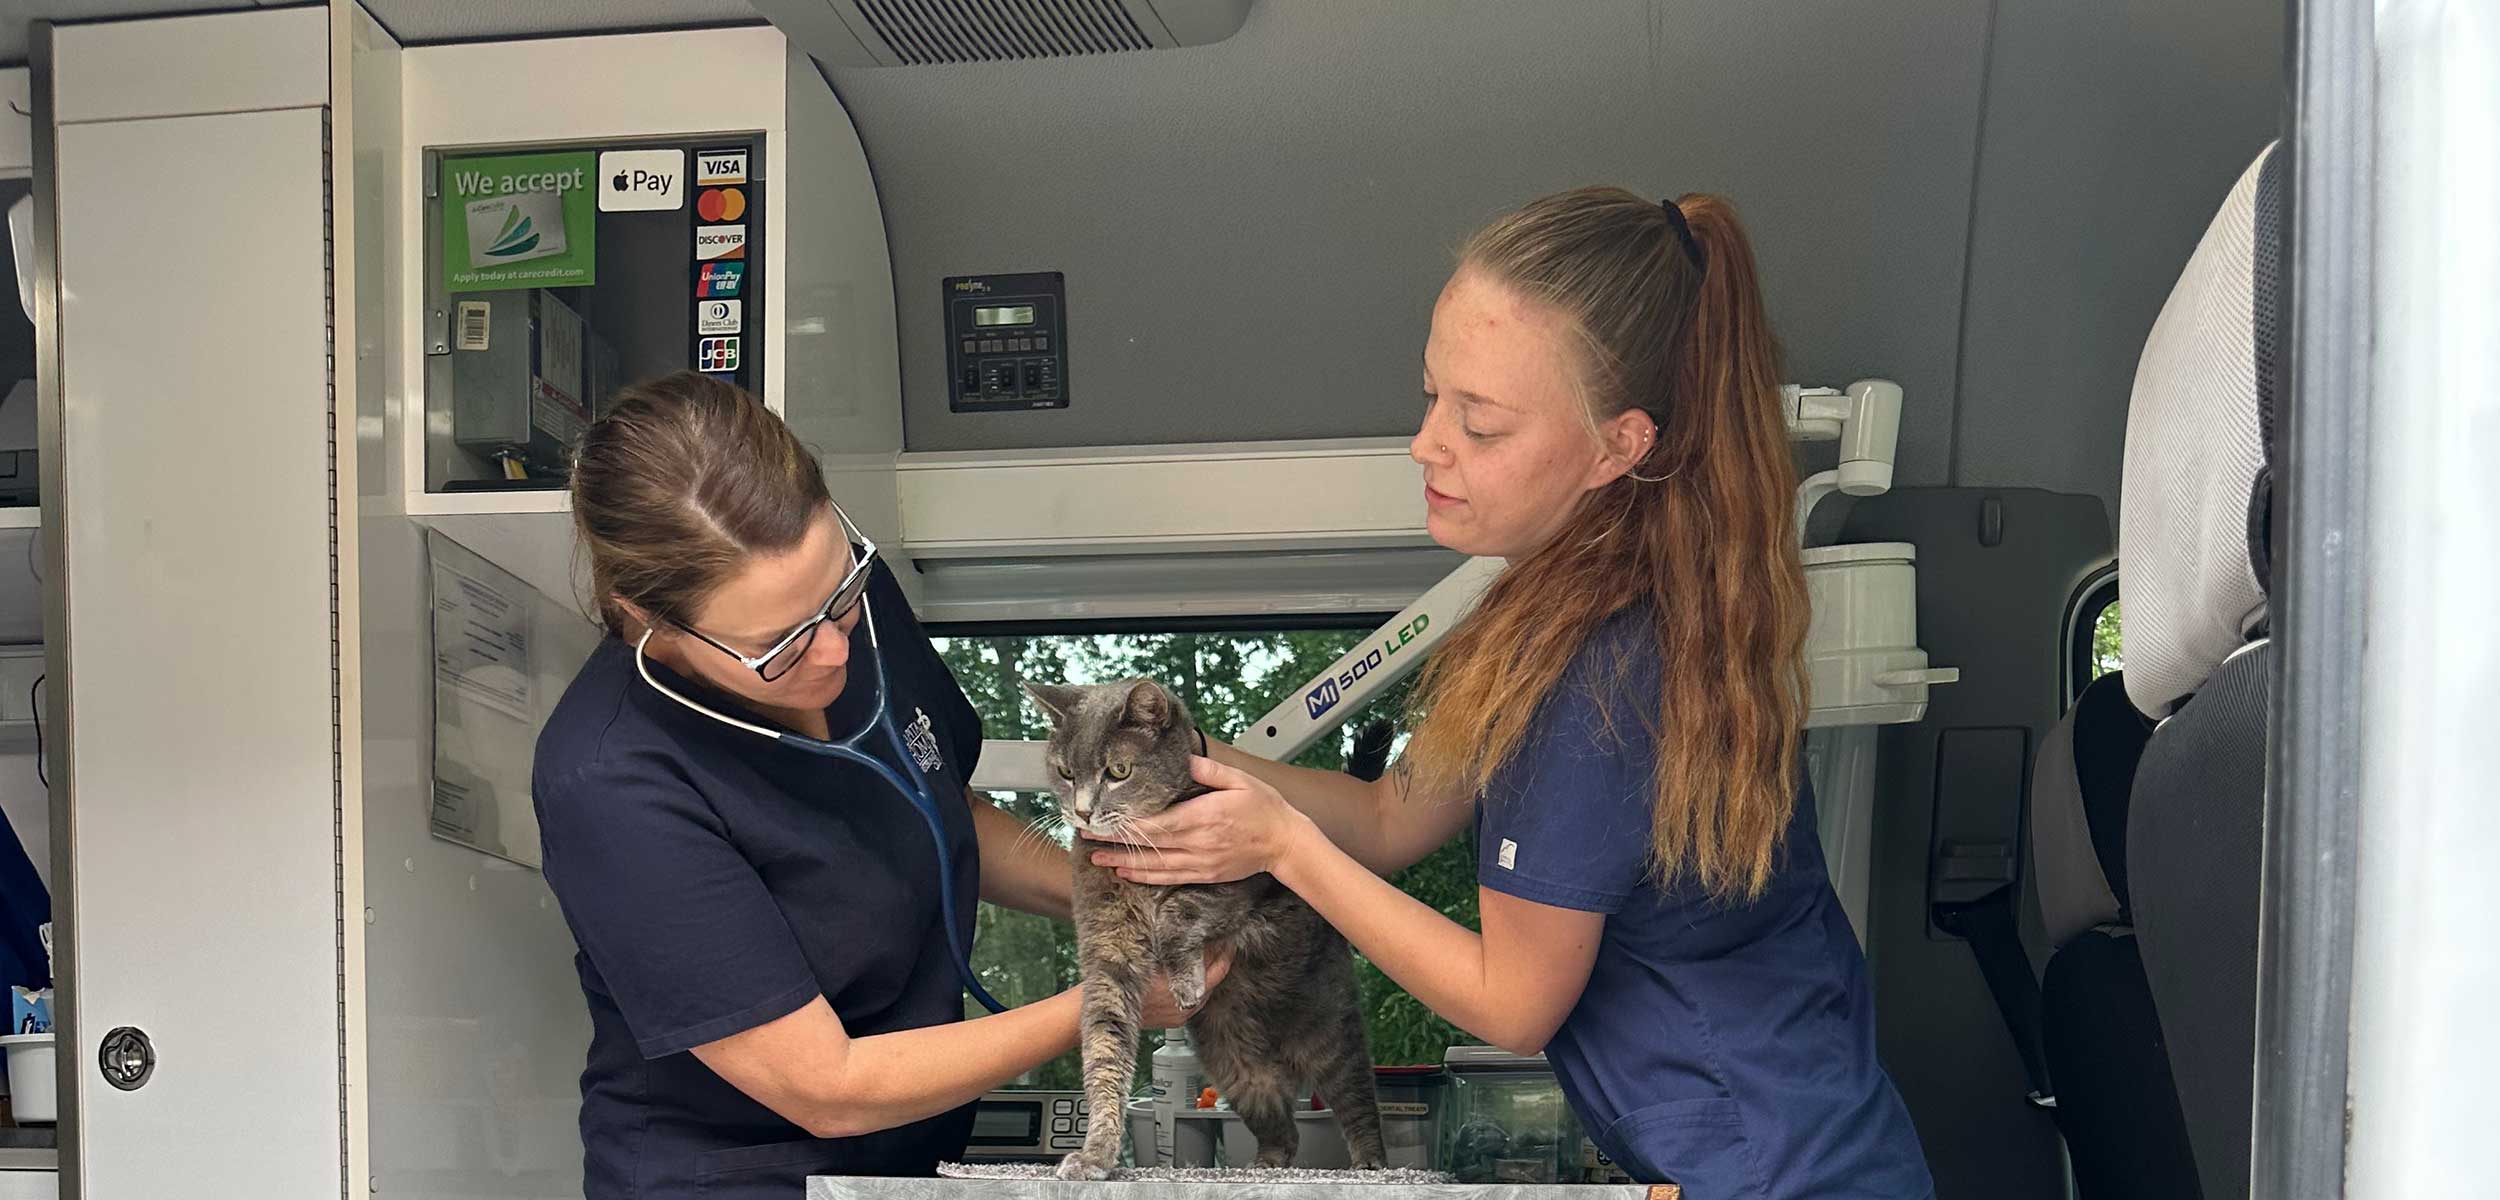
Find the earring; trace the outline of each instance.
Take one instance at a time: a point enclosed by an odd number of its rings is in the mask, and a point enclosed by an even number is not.
[[[1643,476],[1635,470],[1627,469],[1627,477],[1642,483],[1662,483],[1673,479],[1680,470],[1680,466],[1662,475],[1655,477]],[[1646,435],[1642,454],[1636,463],[1645,462],[1655,448],[1656,435],[1654,429]]]

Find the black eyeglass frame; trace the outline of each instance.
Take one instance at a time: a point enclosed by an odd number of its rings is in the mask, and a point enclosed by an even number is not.
[[[854,556],[853,566],[816,614],[791,630],[761,655],[747,656],[696,629],[674,616],[664,618],[667,623],[738,661],[767,684],[775,682],[803,659],[818,630],[826,623],[844,618],[863,601],[878,551],[876,543],[861,532],[837,503],[830,505],[842,533]],[[788,651],[788,657],[778,670],[770,670],[777,658]]]

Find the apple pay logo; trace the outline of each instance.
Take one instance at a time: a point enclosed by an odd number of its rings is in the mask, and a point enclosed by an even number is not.
[[[672,211],[682,208],[686,191],[684,184],[686,155],[682,150],[603,151],[599,156],[597,192],[599,211]]]

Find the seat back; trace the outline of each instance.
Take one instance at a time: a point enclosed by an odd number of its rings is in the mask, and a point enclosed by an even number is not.
[[[2146,743],[2128,804],[2124,877],[2136,940],[2206,1200],[2237,1200],[2248,1195],[2255,1044],[2260,835],[2266,781],[2272,651],[2266,639],[2267,433],[2275,387],[2270,349],[2283,330],[2282,156],[2271,146],[2244,173],[2205,234],[2148,338],[2130,405],[2122,486],[2120,579],[2125,690],[2137,709],[2160,720]]]
[[[2159,1023],[2132,929],[2125,850],[2131,786],[2153,726],[2129,704],[2121,671],[2095,680],[2042,742],[2032,789],[2031,832],[2036,894],[2051,953],[2041,984],[2042,1042],[2057,1097],[2056,1116],[2081,1200],[2194,1200],[2202,1194]]]

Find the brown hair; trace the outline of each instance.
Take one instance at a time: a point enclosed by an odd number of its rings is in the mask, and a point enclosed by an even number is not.
[[[1809,609],[1793,522],[1796,476],[1781,405],[1779,351],[1768,323],[1749,242],[1730,203],[1714,195],[1686,195],[1676,200],[1690,243],[1665,207],[1618,188],[1584,188],[1539,199],[1483,229],[1463,247],[1459,267],[1563,314],[1579,336],[1575,376],[1592,424],[1638,407],[1657,423],[1656,445],[1630,474],[1591,492],[1551,543],[1507,565],[1473,611],[1422,671],[1410,757],[1417,771],[1480,792],[1523,743],[1537,707],[1609,616],[1647,601],[1660,663],[1652,830],[1653,872],[1663,886],[1688,872],[1714,897],[1752,899],[1766,884],[1795,801],[1799,735],[1808,700],[1803,649]]]
[[[689,370],[618,390],[607,414],[587,431],[576,453],[570,488],[574,524],[590,563],[591,586],[602,621],[614,635],[635,636],[631,620],[618,601],[628,601],[652,616],[691,619],[696,609],[754,555],[784,552],[797,547],[831,502],[819,461],[758,398],[732,385]]]

